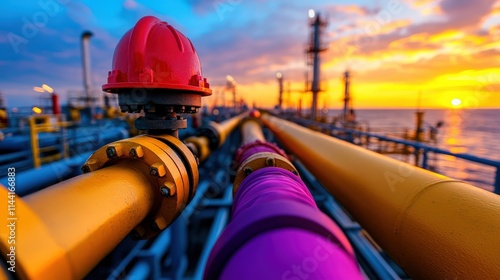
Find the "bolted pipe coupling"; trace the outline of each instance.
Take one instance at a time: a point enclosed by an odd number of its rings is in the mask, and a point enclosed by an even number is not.
[[[132,166],[147,175],[155,195],[152,209],[148,215],[134,230],[131,234],[134,239],[143,239],[155,236],[174,221],[194,196],[199,179],[197,160],[190,150],[178,139],[170,135],[148,136],[143,135],[114,142],[103,147],[93,153],[82,167],[82,172],[87,173],[114,165],[123,165]]]
[[[200,128],[198,130],[197,136],[203,136],[208,138],[209,140],[209,147],[211,150],[215,150],[220,147],[225,140],[225,134],[221,132],[221,127],[218,123],[211,121],[207,125],[203,126]]]
[[[295,167],[289,160],[285,152],[276,145],[271,143],[257,140],[240,147],[236,152],[235,157],[235,161],[238,167],[237,168],[236,175],[233,184],[233,195],[236,193],[243,180],[253,172],[266,167],[278,167],[289,171],[298,176],[299,174]]]

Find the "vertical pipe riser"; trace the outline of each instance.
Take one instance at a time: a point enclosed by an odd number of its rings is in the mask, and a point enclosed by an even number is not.
[[[95,110],[94,106],[92,89],[91,76],[90,53],[90,49],[89,42],[90,38],[94,35],[91,32],[87,31],[82,34],[81,40],[82,54],[82,66],[83,80],[84,90],[86,101],[86,107],[90,107],[91,113],[91,121],[95,113],[94,110]]]
[[[315,20],[314,27],[314,44],[313,48],[314,52],[313,72],[312,91],[312,104],[311,119],[316,120],[317,115],[317,111],[318,95],[320,90],[319,86],[320,80],[320,59],[319,55],[320,45],[320,17],[319,14]]]
[[[90,90],[91,86],[90,79],[90,64],[89,43],[89,37],[83,37],[82,40],[82,55],[83,73],[84,89],[87,102],[87,105],[89,105],[90,99]]]

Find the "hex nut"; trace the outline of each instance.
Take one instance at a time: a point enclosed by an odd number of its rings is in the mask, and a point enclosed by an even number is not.
[[[152,225],[152,229],[156,231],[160,231],[166,228],[167,226],[167,224],[164,218],[162,217],[157,217],[153,223]]]
[[[137,240],[143,237],[146,231],[142,226],[137,226],[130,234],[131,238],[135,240]]]
[[[158,177],[163,177],[166,175],[166,171],[165,166],[161,163],[154,163],[150,168],[150,175]]]
[[[88,173],[93,171],[99,169],[99,163],[96,159],[92,158],[89,158],[82,167],[81,169],[83,173]]]
[[[83,173],[87,173],[91,172],[90,167],[87,165],[83,165],[81,168],[81,169]]]
[[[145,155],[144,154],[143,150],[141,146],[136,146],[138,147],[131,148],[129,154],[130,157],[133,158],[141,158]]]
[[[268,159],[267,157],[265,161],[266,165],[266,166],[270,167],[274,167],[276,163],[275,162],[274,158],[270,157],[268,157]]]
[[[170,190],[166,187],[162,187],[160,191],[162,195],[163,196],[167,197],[170,196]]]
[[[160,191],[163,196],[167,197],[175,195],[176,191],[176,187],[174,183],[170,181],[166,181],[162,187],[161,187]]]
[[[111,145],[107,147],[106,152],[106,154],[109,159],[111,159],[122,156],[122,152],[121,145],[117,144],[113,145]]]
[[[248,167],[246,167],[243,169],[245,176],[247,176],[249,175],[253,172],[252,168]]]

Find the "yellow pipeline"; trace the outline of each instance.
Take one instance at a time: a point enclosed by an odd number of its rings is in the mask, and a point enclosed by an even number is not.
[[[246,112],[238,115],[234,117],[224,121],[220,123],[211,123],[212,126],[213,124],[219,133],[220,138],[219,139],[219,147],[226,142],[227,137],[240,122],[244,118],[249,114]]]
[[[195,158],[185,145],[179,140],[169,135],[159,136],[140,136],[114,142],[103,147],[92,154],[82,168],[84,174],[52,186],[21,199],[15,197],[15,212],[7,212],[9,204],[5,188],[0,188],[0,195],[5,195],[6,199],[0,201],[0,207],[5,209],[0,216],[5,221],[12,217],[16,218],[14,227],[16,264],[19,277],[31,279],[81,279],[130,232],[136,238],[146,238],[154,236],[173,222],[194,195],[198,180],[198,171]],[[12,250],[10,241],[12,233],[8,231],[0,231],[0,251],[5,256]]]
[[[227,137],[234,129],[240,122],[243,119],[248,115],[248,112],[244,112],[234,117],[224,121],[220,123],[211,122],[210,125],[215,126],[219,134],[219,147],[224,143]]]
[[[249,143],[254,142],[258,140],[264,142],[265,140],[264,136],[262,132],[261,125],[256,119],[246,119],[241,128],[242,136],[242,146]]]
[[[295,154],[329,191],[370,234],[379,245],[412,277],[418,279],[500,279],[500,243],[498,239],[500,235],[500,196],[461,182],[395,160],[275,117],[264,115],[263,121],[286,147]]]
[[[23,279],[81,279],[103,258],[136,226],[144,219],[151,209],[154,202],[150,179],[137,163],[126,166],[112,166],[73,178],[25,197],[15,199],[15,211],[13,216],[7,216],[7,190],[0,186],[1,206],[6,211],[0,211],[0,218],[4,221],[11,217],[15,217],[15,234],[16,275]],[[3,256],[9,253],[12,245],[8,243],[10,233],[6,230],[0,230],[1,251]]]
[[[210,155],[211,151],[221,146],[225,141],[228,135],[230,134],[243,118],[244,118],[249,114],[246,112],[231,118],[220,123],[212,122],[209,123],[207,128],[203,131],[210,131],[210,133],[205,134],[198,136],[189,137],[185,141],[188,145],[192,145],[196,148],[194,150],[201,163]]]
[[[185,140],[186,144],[189,148],[194,146],[193,152],[198,158],[200,162],[202,162],[206,160],[210,154],[211,153],[210,144],[210,140],[208,136],[194,136],[190,137]]]

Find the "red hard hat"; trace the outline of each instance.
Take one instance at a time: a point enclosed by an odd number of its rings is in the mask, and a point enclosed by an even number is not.
[[[167,23],[152,16],[146,16],[139,20],[136,25],[123,36],[116,47],[113,59],[113,69],[108,74],[108,83],[102,86],[104,91],[116,93],[128,89],[142,88],[190,91],[205,96],[211,95],[212,92],[206,79],[202,77],[201,65],[197,54],[190,40]]]

